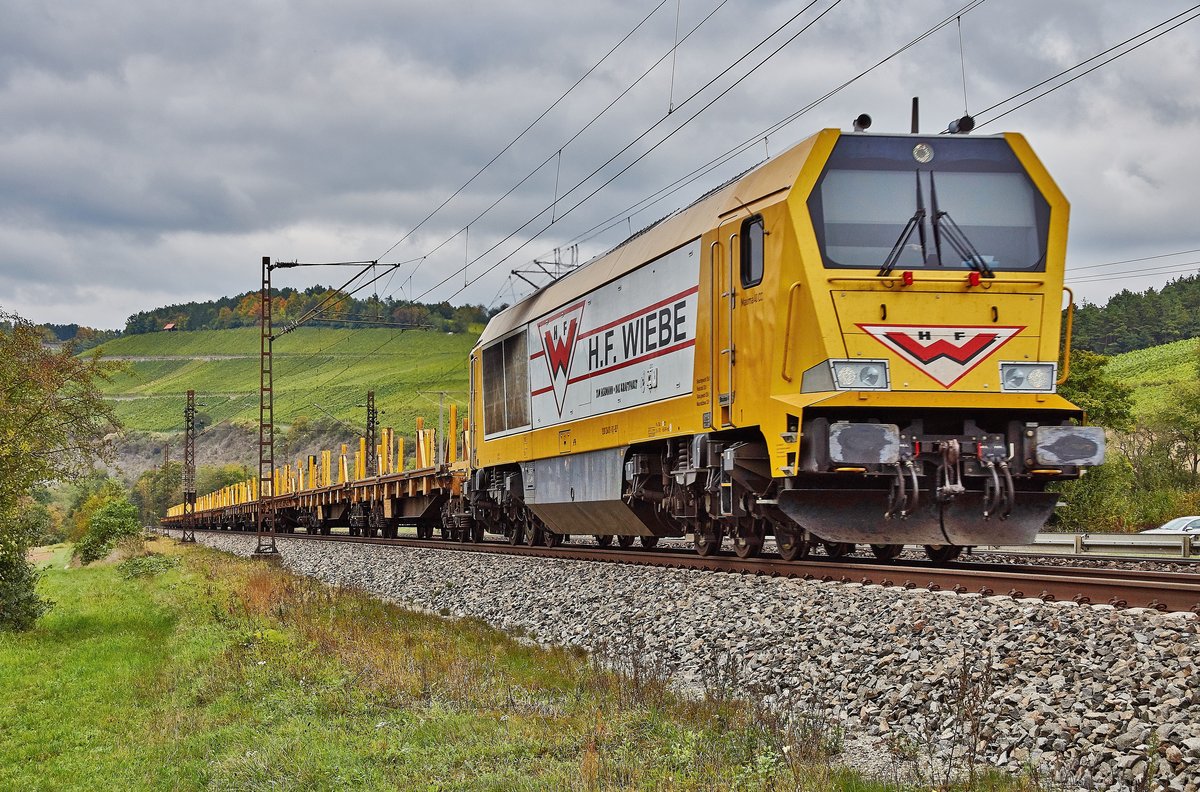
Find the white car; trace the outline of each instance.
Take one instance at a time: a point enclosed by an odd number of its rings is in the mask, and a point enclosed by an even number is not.
[[[1200,516],[1185,516],[1172,519],[1157,528],[1141,531],[1140,534],[1159,535],[1193,535],[1200,536]]]

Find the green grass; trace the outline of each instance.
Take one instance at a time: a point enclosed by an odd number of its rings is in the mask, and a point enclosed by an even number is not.
[[[354,426],[363,422],[362,407],[367,391],[374,390],[384,423],[411,437],[417,415],[437,420],[437,391],[449,391],[447,400],[466,405],[467,360],[476,336],[423,331],[317,329],[303,328],[274,341],[275,422],[285,426],[302,417],[314,420],[333,416]],[[101,388],[112,399],[117,414],[127,428],[138,431],[173,432],[182,430],[182,410],[187,389],[196,390],[201,412],[213,420],[258,424],[259,338],[256,327],[231,330],[142,334],[118,339],[101,347],[105,356],[152,359],[126,361],[126,369]]]
[[[158,540],[150,548],[181,557],[182,563],[139,563],[154,575],[129,576],[130,564],[64,569],[69,548],[56,550],[41,587],[58,604],[33,632],[0,637],[0,788],[28,790],[91,789],[740,789],[887,790],[827,766],[813,731],[801,742],[753,706],[728,699],[683,700],[668,691],[664,678],[643,667],[636,677],[619,677],[576,652],[532,647],[478,623],[414,614],[351,591],[331,589],[260,562],[236,559],[198,547],[182,548]]]
[[[1134,387],[1135,414],[1141,416],[1169,406],[1171,386],[1196,377],[1197,339],[1189,339],[1155,347],[1115,355],[1107,366],[1108,373],[1117,379]]]

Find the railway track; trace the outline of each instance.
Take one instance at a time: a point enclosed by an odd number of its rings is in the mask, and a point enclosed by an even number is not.
[[[869,585],[894,586],[989,596],[1002,596],[1129,608],[1140,607],[1166,612],[1200,612],[1200,574],[1145,570],[1032,565],[962,561],[942,565],[908,560],[885,562],[863,558],[824,559],[819,557],[789,562],[769,557],[742,559],[728,554],[702,557],[685,548],[625,549],[568,544],[550,548],[487,541],[480,543],[335,535],[282,534],[278,536],[309,541],[339,542],[584,561],[629,564]],[[198,533],[226,534],[231,532],[198,529]]]

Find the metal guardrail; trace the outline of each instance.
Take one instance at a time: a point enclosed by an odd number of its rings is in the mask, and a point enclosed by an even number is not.
[[[1013,546],[999,546],[988,549],[1001,550],[1042,550],[1069,555],[1111,555],[1117,553],[1144,555],[1166,555],[1185,558],[1194,557],[1200,549],[1200,542],[1197,537],[1190,535],[1163,535],[1092,533],[1073,534],[1063,533],[1038,533],[1033,545]]]

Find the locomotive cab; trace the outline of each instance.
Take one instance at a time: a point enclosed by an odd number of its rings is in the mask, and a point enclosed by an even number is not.
[[[840,135],[805,200],[812,236],[802,262],[814,295],[813,311],[838,333],[821,345],[822,359],[805,361],[796,405],[803,408],[797,465],[777,498],[779,509],[797,524],[829,541],[958,546],[1027,543],[1048,518],[1057,499],[1044,486],[1103,460],[1104,436],[1100,428],[1079,426],[1081,411],[1057,395],[1062,276],[1068,206],[1020,136]]]

